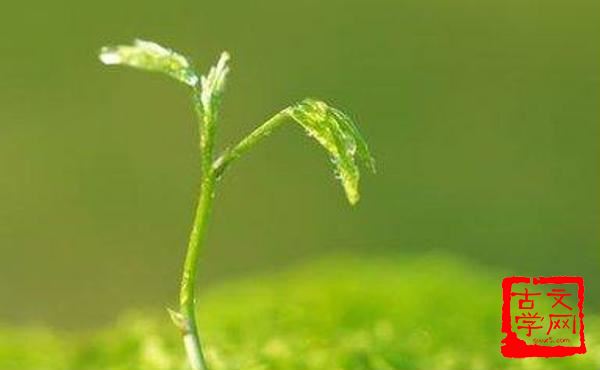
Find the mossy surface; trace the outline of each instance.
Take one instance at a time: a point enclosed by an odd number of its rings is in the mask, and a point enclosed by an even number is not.
[[[482,271],[475,266],[437,256],[414,258],[370,258],[337,256],[284,271],[220,285],[201,295],[199,319],[210,370],[251,369],[348,369],[483,370],[506,369],[594,369],[600,366],[599,352],[595,340],[600,328],[595,317],[586,315],[587,354],[563,359],[505,359],[500,354],[501,273]],[[165,314],[128,314],[110,328],[89,336],[58,336],[43,330],[0,329],[0,370],[45,370],[157,370],[188,369],[177,332]]]

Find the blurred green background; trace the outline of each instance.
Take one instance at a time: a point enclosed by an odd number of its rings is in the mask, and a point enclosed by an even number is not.
[[[554,1],[399,0],[265,1],[87,1],[61,0],[53,2],[12,2],[4,4],[1,17],[0,107],[0,322],[14,324],[43,324],[66,329],[84,329],[112,321],[121,311],[135,307],[161,308],[175,303],[180,270],[194,206],[199,173],[195,124],[186,89],[165,77],[103,66],[96,59],[101,45],[128,42],[136,37],[157,41],[191,56],[204,71],[224,48],[233,54],[233,69],[219,129],[219,146],[235,141],[279,109],[306,96],[317,96],[353,114],[378,160],[378,175],[363,175],[361,203],[350,209],[322,151],[293,125],[277,133],[233,167],[221,185],[201,272],[206,286],[227,277],[272,269],[336,250],[367,252],[380,255],[440,250],[523,275],[578,274],[587,279],[587,298],[594,306],[600,302],[599,241],[599,188],[600,3],[594,0]]]

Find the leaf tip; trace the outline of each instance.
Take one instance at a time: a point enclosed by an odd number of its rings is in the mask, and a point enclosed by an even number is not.
[[[111,47],[103,47],[100,51],[98,56],[100,61],[104,64],[107,65],[116,65],[122,63],[122,59],[121,57],[115,48]]]
[[[356,191],[354,192],[346,192],[347,198],[351,206],[355,206],[358,202],[360,200],[360,196],[358,192]]]
[[[229,62],[231,58],[231,54],[227,51],[223,51],[220,56],[219,64],[224,65]]]

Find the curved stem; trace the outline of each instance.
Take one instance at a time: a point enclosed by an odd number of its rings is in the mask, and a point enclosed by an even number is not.
[[[217,118],[216,105],[203,106],[199,93],[194,94],[194,104],[200,127],[200,140],[202,175],[199,198],[192,230],[189,241],[183,269],[180,292],[180,313],[173,316],[175,322],[181,331],[189,362],[193,370],[207,370],[197,326],[195,299],[195,294],[197,271],[200,254],[205,238],[206,230],[212,207],[217,179],[231,162],[239,157],[283,123],[288,116],[287,109],[280,112],[255,130],[234,147],[213,163],[215,122]]]
[[[202,175],[199,198],[184,264],[180,294],[180,314],[176,321],[181,331],[188,359],[193,370],[206,370],[206,365],[197,328],[195,297],[197,270],[200,254],[205,238],[207,224],[211,213],[216,181],[216,177],[212,167],[214,143],[214,131],[216,118],[216,107],[203,107],[199,96],[194,95],[194,105],[199,120],[200,130],[200,140]]]

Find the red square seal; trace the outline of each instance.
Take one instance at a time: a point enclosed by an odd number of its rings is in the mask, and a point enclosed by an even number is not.
[[[513,358],[538,357],[563,357],[586,352],[583,321],[584,283],[582,277],[562,276],[556,277],[506,277],[502,283],[503,295],[502,318],[502,331],[506,336],[502,341],[501,352],[503,356]]]

